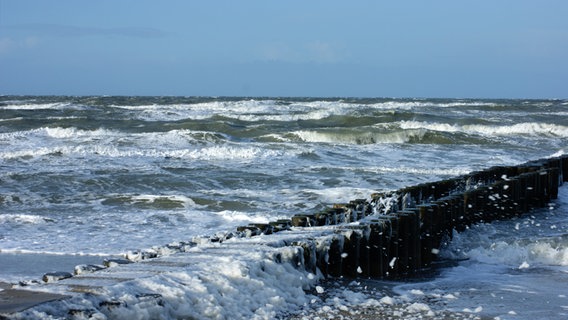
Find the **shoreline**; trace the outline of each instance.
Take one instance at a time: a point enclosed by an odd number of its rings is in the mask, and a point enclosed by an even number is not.
[[[50,272],[54,272],[63,271],[73,273],[76,265],[89,264],[102,265],[104,259],[118,257],[111,255],[106,256],[98,255],[67,254],[31,253],[5,252],[0,251],[0,264],[2,267],[0,271],[0,283],[16,283],[36,280],[41,281],[43,275]]]

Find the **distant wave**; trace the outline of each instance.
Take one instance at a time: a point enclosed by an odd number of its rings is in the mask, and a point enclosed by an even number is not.
[[[43,136],[60,139],[69,138],[88,137],[116,135],[116,132],[106,129],[86,130],[82,130],[75,128],[71,127],[67,128],[59,127],[44,127],[40,128],[22,131],[16,131],[12,132],[0,133],[0,140],[9,139],[19,138],[36,135]]]
[[[230,119],[253,122],[258,121],[290,121],[323,119],[337,113],[344,114],[346,111],[342,105],[334,103],[324,107],[320,105],[291,105],[275,104],[272,100],[265,101],[246,100],[242,101],[227,102],[223,101],[191,104],[127,106],[118,105],[112,107],[137,112],[132,114],[135,118],[147,121],[162,121],[201,120],[208,119],[220,116]]]
[[[68,103],[62,102],[58,102],[56,103],[52,103],[30,104],[29,103],[23,104],[14,104],[0,105],[0,109],[9,110],[31,110],[54,109],[63,109],[68,107],[72,104]]]
[[[412,121],[402,121],[399,126],[404,129],[424,129],[443,132],[463,132],[468,134],[493,135],[505,136],[514,135],[540,136],[551,137],[560,137],[564,138],[568,137],[568,127],[554,124],[530,122],[526,123],[520,123],[508,126],[509,125],[497,125],[493,126],[487,125],[463,125],[439,123],[435,123]]]
[[[279,136],[279,139],[285,141],[301,141],[311,143],[346,144],[356,145],[377,144],[479,144],[485,144],[492,140],[489,136],[485,137],[476,136],[455,130],[441,131],[430,128],[416,126],[415,128],[398,128],[388,124],[388,128],[380,128],[384,126],[370,127],[365,130],[358,128],[354,130],[347,129],[343,130],[301,130],[292,132]]]
[[[359,144],[393,143],[398,144],[403,143],[407,143],[411,141],[419,141],[423,139],[427,131],[423,129],[418,129],[416,130],[411,130],[388,132],[384,133],[376,132],[343,132],[333,131],[329,132],[313,131],[296,131],[291,133],[291,135],[302,141],[320,143],[336,143]]]
[[[469,107],[473,106],[477,107],[484,106],[494,106],[498,105],[494,102],[470,101],[456,101],[446,102],[424,101],[389,101],[373,104],[371,104],[372,107],[380,109],[405,109],[409,110],[411,109],[428,107],[439,108],[465,107]]]
[[[421,175],[449,176],[456,176],[463,175],[467,174],[472,171],[470,168],[464,167],[462,168],[458,167],[449,169],[429,168],[423,168],[403,166],[395,167],[371,167],[363,169],[366,171],[381,173],[407,173]]]
[[[155,150],[148,147],[146,149],[128,148],[122,149],[116,146],[98,145],[91,146],[59,146],[51,147],[31,148],[15,151],[0,152],[0,159],[31,158],[49,156],[59,156],[63,155],[72,156],[85,156],[89,155],[99,157],[120,158],[138,157],[191,159],[212,161],[231,160],[257,160],[275,158],[281,157],[285,155],[284,151],[279,151],[267,149],[259,147],[243,146],[229,146],[225,145],[202,147],[166,150]]]
[[[149,194],[139,195],[128,195],[123,194],[119,195],[111,195],[101,203],[105,205],[116,205],[129,204],[144,208],[166,209],[179,208],[183,208],[187,209],[200,207],[191,198],[181,195],[153,195]]]

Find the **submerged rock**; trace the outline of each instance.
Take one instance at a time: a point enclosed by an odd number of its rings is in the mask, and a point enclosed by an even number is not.
[[[134,262],[126,259],[105,259],[103,263],[105,267],[113,267],[118,265],[129,264]]]
[[[43,275],[42,280],[47,283],[55,282],[63,279],[70,278],[74,275],[70,274],[72,273],[59,271],[60,272],[57,272],[47,273]]]
[[[102,265],[84,264],[82,265],[77,265],[74,269],[74,274],[77,275],[87,273],[89,273],[101,270],[106,268]]]

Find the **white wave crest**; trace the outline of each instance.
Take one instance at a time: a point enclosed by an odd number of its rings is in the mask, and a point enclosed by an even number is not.
[[[257,147],[245,147],[223,146],[213,146],[195,150],[180,151],[174,154],[182,158],[186,157],[203,160],[248,160],[264,158],[271,158],[280,156],[283,154],[277,151],[264,149]]]
[[[185,208],[189,208],[198,207],[194,201],[190,198],[182,195],[153,195],[147,194],[145,195],[139,195],[131,196],[132,202],[137,203],[147,203],[152,204],[157,203],[162,201],[166,201],[170,203],[177,203]]]
[[[420,129],[415,130],[399,131],[394,132],[380,133],[376,132],[372,133],[353,133],[331,132],[303,131],[296,131],[291,134],[306,142],[321,143],[356,144],[398,144],[407,143],[414,140],[422,140],[427,130]]]
[[[141,105],[126,106],[122,105],[113,105],[112,107],[125,110],[136,111],[131,116],[148,121],[176,121],[188,119],[199,120],[210,118],[219,115],[230,118],[245,121],[283,121],[318,120],[334,115],[346,115],[362,108],[367,108],[381,110],[410,110],[427,107],[436,107],[440,108],[474,106],[491,106],[495,103],[479,101],[454,101],[444,102],[422,101],[389,101],[372,104],[362,104],[357,102],[333,101],[301,101],[286,103],[280,103],[274,100],[253,100],[227,101],[214,101],[191,104]]]
[[[433,176],[455,176],[464,175],[472,171],[471,169],[466,167],[458,167],[443,169],[445,168],[437,168],[431,167],[427,168],[413,167],[402,166],[398,167],[388,167],[380,166],[378,167],[368,167],[364,169],[366,171],[380,173],[399,173],[419,175]]]
[[[318,199],[325,203],[346,203],[354,199],[368,199],[372,193],[377,191],[373,189],[362,188],[348,187],[334,187],[336,188],[314,189],[307,189],[301,190],[307,194],[313,194],[318,195]]]
[[[464,107],[469,107],[476,106],[474,107],[487,106],[495,106],[496,104],[492,102],[474,101],[458,101],[444,102],[422,101],[388,101],[372,104],[371,106],[376,109],[397,110],[410,110],[427,107],[441,108]]]
[[[62,139],[79,138],[90,137],[113,136],[119,134],[118,132],[101,128],[94,130],[82,130],[72,127],[67,128],[57,127],[44,127],[23,131],[19,131],[0,133],[0,141],[4,140],[8,141],[14,139],[23,138],[32,136],[47,137],[58,139]]]
[[[116,145],[98,144],[93,145],[61,146],[50,147],[28,148],[20,150],[0,152],[0,159],[34,158],[55,155],[61,155],[82,157],[87,156],[118,158],[186,158],[198,160],[212,161],[229,160],[245,160],[266,159],[280,157],[285,155],[284,151],[279,151],[256,147],[247,147],[223,145],[194,148],[184,148],[158,149],[150,148],[148,144],[143,147],[121,147]]]
[[[534,136],[557,137],[568,138],[568,127],[560,125],[552,124],[531,122],[514,124],[515,125],[463,125],[440,123],[434,123],[414,121],[401,121],[399,126],[403,129],[423,129],[444,132],[461,132],[469,134],[476,134],[488,136],[499,136],[522,135]]]
[[[158,105],[134,106],[113,106],[116,108],[137,111],[133,116],[139,119],[150,121],[176,121],[189,119],[196,120],[207,119],[216,116],[221,116],[238,120],[247,121],[287,121],[310,120],[322,119],[333,114],[344,114],[350,110],[342,104],[332,103],[290,104],[279,104],[271,100],[244,100],[242,101],[219,101],[190,104]]]
[[[44,110],[49,109],[53,110],[64,109],[70,106],[72,104],[68,103],[49,103],[37,104],[29,103],[27,104],[11,104],[3,106],[0,106],[0,109],[9,110]]]
[[[223,210],[225,211],[215,212],[213,213],[217,215],[229,222],[244,223],[268,223],[272,217],[269,215],[262,214],[256,215],[251,215],[251,213],[247,213],[238,211],[233,211]]]
[[[503,241],[492,243],[489,248],[479,247],[471,249],[466,253],[469,257],[478,261],[491,264],[508,265],[512,267],[527,266],[525,267],[546,265],[553,266],[568,266],[568,241],[556,241],[556,239],[550,239],[547,242],[545,238],[534,242],[521,241],[517,241],[510,243]]]
[[[451,258],[464,258],[490,265],[503,265],[513,268],[526,268],[556,266],[568,266],[568,235],[562,231],[565,220],[566,207],[568,196],[568,188],[562,186],[559,190],[558,207],[550,206],[550,213],[543,211],[522,218],[514,221],[502,221],[485,224],[474,225],[468,231],[461,233],[455,233],[448,250],[443,250],[443,254]],[[549,232],[557,230],[560,232]]]
[[[41,147],[43,148],[38,148],[10,151],[0,152],[0,159],[12,159],[30,157],[38,157],[45,156],[49,154],[53,154],[57,152],[61,152],[61,150],[57,148],[53,148]]]
[[[134,156],[142,156],[173,157],[188,153],[188,149],[194,146],[196,142],[219,142],[225,139],[224,135],[202,131],[180,130],[173,130],[166,132],[155,132],[130,134],[123,132],[105,129],[89,130],[81,130],[73,127],[67,128],[56,127],[52,128],[41,128],[23,131],[0,133],[0,143],[4,143],[7,147],[0,151],[0,159],[10,159],[28,157],[38,157],[56,154],[90,155],[94,154],[113,157]],[[155,146],[161,146],[157,150]]]

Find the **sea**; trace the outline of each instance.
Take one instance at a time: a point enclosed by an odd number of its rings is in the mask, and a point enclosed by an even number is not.
[[[344,98],[76,96],[0,96],[0,281],[13,283],[38,278],[56,263],[77,264],[147,248],[233,230],[240,225],[285,219],[297,214],[315,212],[333,204],[361,198],[370,199],[371,194],[462,175],[494,166],[519,164],[532,160],[568,154],[568,100]],[[419,307],[417,312],[455,312],[487,319],[568,319],[568,189],[561,186],[558,198],[543,208],[511,220],[473,226],[461,233],[455,233],[451,242],[440,251],[440,262],[422,277],[391,282],[371,281],[348,283],[351,299],[341,293],[315,302],[312,307],[298,306],[306,319],[344,314],[372,301],[392,304],[383,291],[368,288],[389,286],[389,297],[407,306]]]

